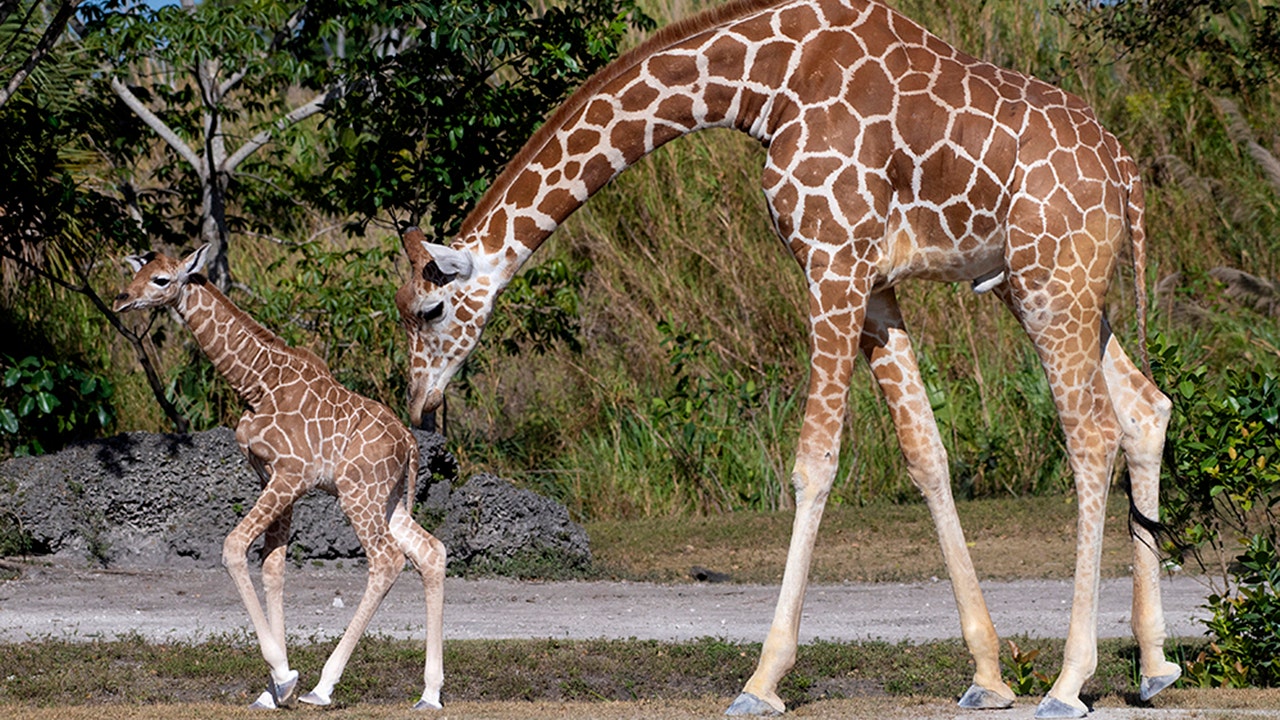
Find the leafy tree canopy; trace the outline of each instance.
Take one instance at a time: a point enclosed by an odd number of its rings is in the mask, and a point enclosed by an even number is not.
[[[334,24],[345,39],[336,81],[346,83],[342,96],[328,108],[337,136],[326,179],[334,209],[355,215],[357,229],[386,212],[399,222],[421,225],[440,240],[453,234],[470,206],[551,109],[590,74],[615,56],[620,42],[632,27],[649,28],[654,23],[629,0],[569,0],[539,13],[528,0],[447,0],[443,2],[406,3],[335,0],[314,4],[307,32],[320,32]]]
[[[1112,3],[1100,3],[1096,0],[1076,0],[1064,6],[1075,26],[1090,36],[1112,43],[1151,67],[1171,68],[1214,90],[1241,93],[1264,86],[1280,75],[1280,6],[1270,2],[1253,2],[1249,0],[1124,0]]]

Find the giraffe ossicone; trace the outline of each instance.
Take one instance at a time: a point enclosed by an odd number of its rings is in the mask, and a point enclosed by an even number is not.
[[[390,409],[339,384],[319,357],[305,350],[291,347],[238,308],[200,273],[207,254],[207,244],[180,261],[154,252],[125,258],[135,274],[113,303],[116,312],[162,307],[173,308],[192,332],[203,351],[248,407],[236,428],[236,439],[262,484],[260,497],[225,540],[222,558],[250,615],[262,653],[271,670],[268,687],[250,707],[272,709],[293,703],[299,674],[288,665],[283,607],[284,572],[294,502],[314,488],[336,495],[368,558],[368,579],[363,597],[313,690],[296,700],[313,705],[328,705],[354,647],[409,558],[422,578],[425,596],[426,651],[423,692],[415,708],[439,708],[442,677],[443,585],[446,548],[413,520],[411,513],[418,462],[418,442]],[[265,615],[247,567],[247,550],[264,533],[262,578],[266,599]]]
[[[959,610],[962,633],[975,662],[973,685],[960,699],[965,707],[1007,707],[1015,694],[1001,678],[998,639],[979,586],[952,498],[946,454],[894,290],[909,278],[964,283],[1000,298],[1030,336],[1046,373],[1066,439],[1079,509],[1073,602],[1062,670],[1036,714],[1045,717],[1085,715],[1080,689],[1096,668],[1097,606],[1102,529],[1111,471],[1120,447],[1125,451],[1137,514],[1157,518],[1160,458],[1172,404],[1128,357],[1106,326],[1103,303],[1119,255],[1131,248],[1138,322],[1145,359],[1145,246],[1143,189],[1135,163],[1082,100],[1041,81],[967,56],[876,0],[738,0],[665,28],[597,73],[556,110],[488,188],[447,250],[411,230],[402,236],[413,270],[396,297],[411,349],[410,416],[415,425],[441,403],[445,386],[477,343],[496,296],[555,228],[611,179],[663,143],[702,129],[725,128],[747,133],[767,147],[762,183],[774,228],[807,280],[810,363],[807,400],[794,463],[796,512],[778,604],[755,671],[729,712],[761,715],[785,710],[776,685],[794,663],[803,597],[822,510],[835,477],[848,391],[857,354],[866,358],[892,415],[909,474],[929,505]],[[1140,648],[1142,688],[1157,692],[1181,672],[1164,657],[1158,557],[1148,528],[1134,527],[1133,631]],[[436,269],[440,258],[467,255],[468,275],[444,277]]]

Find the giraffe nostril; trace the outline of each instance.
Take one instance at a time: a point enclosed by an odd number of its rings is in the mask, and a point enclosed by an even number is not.
[[[122,301],[128,299],[128,292],[121,291],[115,298],[116,301]]]

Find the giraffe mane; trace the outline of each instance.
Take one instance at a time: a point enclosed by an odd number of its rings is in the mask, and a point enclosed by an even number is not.
[[[328,372],[327,363],[318,355],[307,348],[291,346],[277,334],[257,321],[256,319],[233,302],[202,274],[197,273],[189,277],[189,284],[199,285],[212,294],[231,315],[237,323],[246,328],[252,337],[267,346],[298,358]]]
[[[605,85],[651,55],[697,34],[765,9],[781,4],[788,0],[732,0],[726,4],[706,10],[663,27],[637,46],[621,55],[587,80],[554,111],[507,164],[463,222],[458,236],[466,237],[490,211],[534,156],[545,147],[553,135]]]

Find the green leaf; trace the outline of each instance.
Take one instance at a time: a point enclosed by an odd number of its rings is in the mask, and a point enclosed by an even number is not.
[[[42,413],[46,415],[52,414],[53,410],[60,404],[56,396],[46,392],[41,392],[36,394],[36,403]]]

